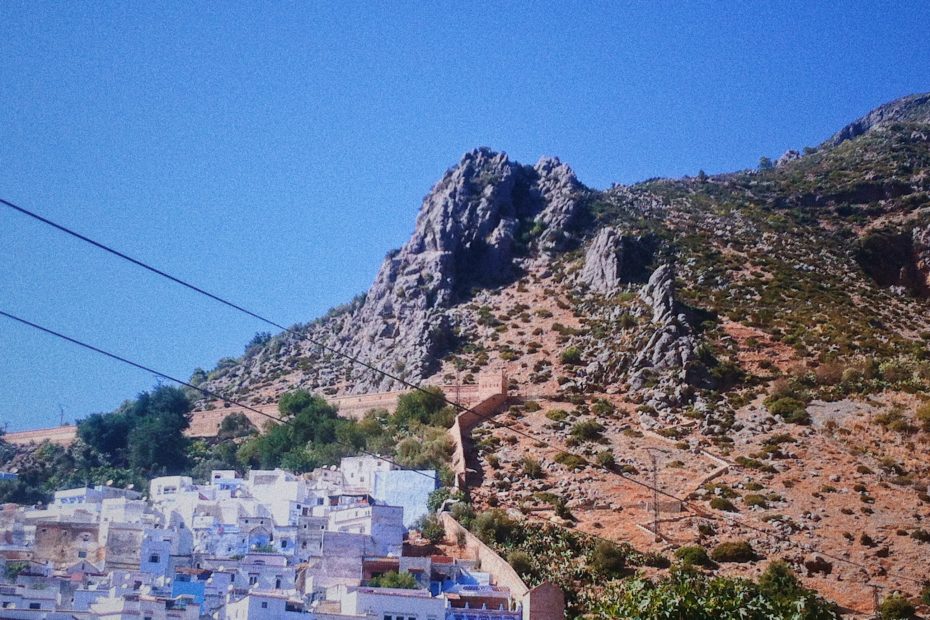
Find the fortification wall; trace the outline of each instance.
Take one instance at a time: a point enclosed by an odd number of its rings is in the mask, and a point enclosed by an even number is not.
[[[270,419],[279,417],[277,403],[254,406],[260,413],[232,405],[227,407],[215,402],[215,409],[194,412],[191,417],[191,424],[186,434],[192,437],[213,437],[217,435],[220,424],[225,417],[235,413],[242,413],[259,429],[263,429]],[[506,379],[502,372],[495,371],[479,375],[478,383],[465,385],[445,384],[439,386],[448,399],[468,407],[480,407],[489,398],[506,390]],[[396,409],[399,398],[411,390],[400,390],[382,393],[334,396],[326,399],[339,408],[339,415],[359,420],[368,410],[382,408],[392,412]],[[22,445],[47,441],[61,445],[68,445],[76,439],[76,425],[68,425],[50,428],[20,431],[7,433],[3,438],[8,442]]]
[[[494,551],[463,526],[449,513],[443,512],[440,517],[445,530],[446,540],[455,543],[465,543],[458,546],[463,557],[479,561],[481,570],[491,573],[495,580],[495,585],[509,588],[515,600],[521,600],[530,590],[513,568]]]
[[[500,556],[463,526],[448,513],[439,513],[447,541],[455,543],[461,542],[460,548],[462,557],[479,561],[481,570],[488,572],[494,577],[494,585],[505,587],[509,589],[514,600],[521,601],[524,620],[563,620],[565,607],[564,596],[560,588],[549,582],[544,582],[530,589],[512,567]]]
[[[68,445],[75,440],[77,431],[76,426],[70,425],[44,429],[38,429],[6,433],[3,437],[4,441],[14,444],[26,445],[33,442],[37,443],[41,443],[46,440],[52,443],[62,445]]]
[[[474,427],[492,417],[505,405],[509,398],[506,393],[498,393],[475,405],[469,410],[459,414],[449,432],[450,437],[453,443],[452,468],[456,478],[456,487],[463,488],[469,484],[468,475],[469,469],[474,469],[477,465],[473,462],[473,455],[471,437],[471,432]]]

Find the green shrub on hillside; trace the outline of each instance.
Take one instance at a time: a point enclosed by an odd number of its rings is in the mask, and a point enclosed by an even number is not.
[[[559,452],[553,460],[571,470],[583,467],[587,464],[586,460],[584,458],[574,454],[566,452]]]
[[[589,419],[578,422],[571,427],[571,436],[580,441],[594,441],[601,438],[604,426],[594,420]]]
[[[582,360],[582,355],[579,348],[571,346],[562,351],[560,355],[560,361],[566,365],[579,365]]]
[[[718,545],[711,551],[711,559],[717,562],[728,562],[741,563],[750,562],[756,559],[754,550],[748,542],[744,541],[734,541],[732,542],[725,542]]]
[[[707,552],[703,547],[696,545],[689,545],[682,547],[675,551],[675,557],[685,566],[711,567],[713,564]]]
[[[767,400],[765,403],[768,410],[771,414],[782,418],[785,422],[803,425],[810,424],[811,419],[806,410],[806,404],[802,401],[792,397],[784,397],[774,400]]]
[[[915,606],[900,594],[894,593],[882,600],[879,611],[880,620],[908,620],[914,617],[916,610]]]

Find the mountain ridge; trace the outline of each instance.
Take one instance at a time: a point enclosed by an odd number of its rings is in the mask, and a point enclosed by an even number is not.
[[[817,152],[781,160],[775,171],[743,171],[707,177],[650,180],[600,191],[581,185],[571,168],[556,158],[542,157],[533,167],[511,161],[506,154],[483,147],[470,151],[438,181],[423,201],[412,235],[400,249],[387,255],[368,293],[340,312],[304,327],[308,336],[416,383],[439,372],[442,362],[469,340],[462,334],[470,328],[454,321],[449,311],[467,302],[474,290],[489,290],[515,282],[530,264],[556,263],[582,249],[588,253],[579,282],[595,292],[611,293],[637,280],[644,283],[658,262],[669,262],[680,250],[669,238],[677,226],[673,219],[692,220],[697,199],[715,201],[712,193],[727,194],[726,200],[746,201],[752,208],[783,209],[830,204],[833,210],[900,199],[925,191],[928,182],[920,173],[905,181],[898,175],[863,174],[852,184],[831,183],[839,191],[810,191],[819,171],[805,171],[858,143],[903,122],[914,126],[907,139],[922,144],[920,129],[930,121],[930,94],[909,96],[884,104],[837,132]],[[242,363],[214,373],[211,389],[235,388],[239,395],[275,374],[292,376],[289,385],[341,392],[383,391],[398,387],[397,382],[353,367],[336,357],[301,347],[299,340],[285,334]],[[856,250],[860,265],[871,255],[896,255],[888,265],[862,267],[882,286],[901,286],[917,292],[925,290],[928,271],[927,230],[917,225],[912,230],[867,240]],[[270,373],[260,370],[284,347],[297,369],[278,367]],[[759,193],[775,194],[766,205],[759,201]],[[793,186],[798,176],[797,191],[787,192],[779,187]],[[745,224],[746,218],[738,212],[731,219]],[[773,193],[767,178],[773,178],[778,186]],[[842,215],[831,214],[837,220],[856,218]],[[635,278],[622,270],[639,271]]]

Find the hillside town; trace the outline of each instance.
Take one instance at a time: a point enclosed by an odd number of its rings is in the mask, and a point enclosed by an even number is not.
[[[142,619],[146,620],[210,618],[220,620],[308,619],[447,620],[512,620],[550,617],[541,609],[531,615],[529,606],[520,599],[526,592],[514,592],[500,582],[508,580],[483,569],[481,556],[470,559],[437,553],[435,547],[413,543],[411,530],[428,512],[428,498],[437,486],[433,470],[402,470],[375,456],[343,458],[339,467],[321,468],[300,476],[281,470],[251,470],[243,479],[233,471],[213,471],[207,484],[195,484],[189,476],[152,478],[147,491],[100,486],[58,491],[48,506],[5,505],[0,514],[0,616],[11,619]],[[443,514],[447,530],[455,521]]]

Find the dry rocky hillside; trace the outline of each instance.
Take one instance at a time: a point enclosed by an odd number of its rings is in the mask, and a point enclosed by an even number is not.
[[[930,95],[918,95],[883,105],[814,148],[791,152],[757,170],[650,181],[598,191],[582,185],[568,166],[548,157],[529,167],[483,147],[468,153],[444,175],[425,199],[409,242],[388,254],[368,294],[312,323],[254,345],[241,360],[226,360],[201,380],[213,391],[266,404],[288,389],[305,387],[331,394],[385,391],[399,387],[396,381],[347,363],[330,350],[339,349],[408,381],[470,383],[484,368],[506,367],[516,403],[497,420],[477,430],[483,484],[474,494],[476,503],[500,506],[632,544],[643,550],[667,550],[685,544],[748,540],[759,557],[784,557],[802,569],[807,583],[851,610],[869,611],[873,595],[868,583],[916,595],[930,556]],[[652,527],[652,491],[636,482],[652,480],[651,453],[657,455],[662,542],[647,530]],[[755,574],[762,564],[726,564],[723,572]]]

